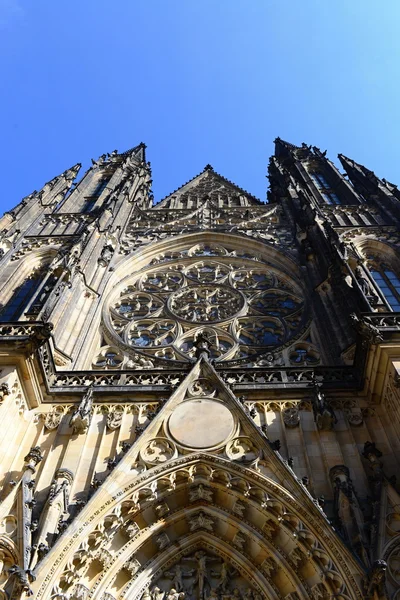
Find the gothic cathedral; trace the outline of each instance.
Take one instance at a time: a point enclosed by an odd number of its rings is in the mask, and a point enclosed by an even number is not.
[[[77,183],[78,164],[45,184],[0,218],[0,457],[0,600],[249,600],[400,600],[400,454],[400,193],[397,187],[342,154],[340,170],[317,147],[291,145],[278,138],[270,161],[268,201],[264,203],[206,165],[203,171],[158,203],[153,203],[150,168],[143,143],[128,151],[100,156]]]

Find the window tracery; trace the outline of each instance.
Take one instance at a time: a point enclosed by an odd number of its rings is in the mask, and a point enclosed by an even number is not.
[[[46,271],[45,264],[33,270],[23,281],[19,286],[14,289],[11,296],[4,306],[1,307],[0,312],[0,321],[5,322],[18,320],[24,313],[35,292],[42,284],[46,276]]]
[[[392,311],[396,312],[400,312],[400,264],[396,253],[390,248],[383,244],[378,244],[373,247],[369,244],[360,248],[360,253],[365,260],[364,264],[368,274],[364,274],[360,265],[354,270],[357,281],[366,297],[372,306],[377,305],[377,310],[388,310],[382,303],[383,298]],[[369,271],[369,281],[367,279]]]
[[[251,259],[249,254],[232,251],[217,245],[199,244],[185,251],[163,254],[161,262],[151,264],[139,274],[130,278],[113,292],[103,312],[104,332],[110,344],[116,345],[128,354],[142,353],[153,359],[189,362],[195,359],[195,342],[199,334],[206,332],[212,341],[211,358],[217,361],[248,361],[281,347],[288,346],[304,330],[306,319],[304,303],[299,286],[283,272],[257,259]]]
[[[383,264],[379,265],[375,263],[370,268],[370,272],[375,282],[380,289],[383,295],[393,311],[400,312],[400,280],[396,273],[387,265]]]

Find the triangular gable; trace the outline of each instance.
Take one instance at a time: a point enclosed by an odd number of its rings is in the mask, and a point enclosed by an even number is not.
[[[226,205],[229,198],[231,203],[234,198],[238,206],[244,206],[259,205],[263,203],[260,200],[221,175],[215,172],[211,166],[207,164],[207,167],[200,173],[160,201],[155,207],[156,209],[175,208],[194,208],[207,197],[211,198],[218,205]]]

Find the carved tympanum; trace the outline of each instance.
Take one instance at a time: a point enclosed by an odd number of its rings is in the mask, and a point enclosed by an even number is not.
[[[220,557],[209,552],[200,549],[182,558],[175,564],[167,569],[150,587],[142,596],[142,600],[184,600],[188,598],[195,600],[242,600],[247,598],[255,600],[262,600],[259,592],[247,581],[243,575],[228,562]]]

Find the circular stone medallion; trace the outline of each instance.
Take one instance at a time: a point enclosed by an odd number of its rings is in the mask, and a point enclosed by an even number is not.
[[[232,432],[234,427],[234,419],[229,409],[224,405],[218,402],[207,399],[198,399],[185,402],[177,407],[173,412],[169,419],[169,430],[173,438],[180,444],[188,447],[201,449],[214,447],[224,442]]]
[[[202,285],[204,286],[186,287],[171,294],[168,303],[169,309],[173,315],[185,321],[202,323],[211,322],[220,322],[231,318],[239,312],[244,307],[244,298],[240,292],[232,288],[214,285],[210,286]]]

